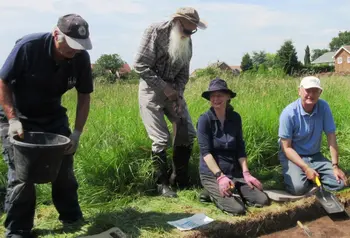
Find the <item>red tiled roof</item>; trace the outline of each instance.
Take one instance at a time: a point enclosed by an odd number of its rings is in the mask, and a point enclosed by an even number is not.
[[[129,65],[127,64],[125,64],[119,69],[119,73],[123,74],[126,73],[130,73],[131,71],[131,69]]]

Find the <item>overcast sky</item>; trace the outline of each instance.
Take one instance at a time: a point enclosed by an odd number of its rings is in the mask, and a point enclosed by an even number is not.
[[[191,70],[204,67],[217,60],[224,61],[230,65],[240,65],[242,56],[247,52],[263,50],[274,54],[286,40],[291,39],[297,49],[299,60],[303,61],[304,51],[307,44],[312,49],[319,48],[328,48],[328,44],[339,31],[350,30],[350,16],[348,12],[350,1],[340,0],[335,1],[317,0],[285,0],[281,1],[269,0],[244,0],[175,0],[50,0],[0,0],[0,8],[2,12],[0,16],[1,27],[0,64],[2,65],[17,39],[22,36],[29,33],[51,31],[57,22],[58,16],[73,12],[81,15],[89,22],[93,47],[90,52],[92,63],[102,54],[110,54],[117,53],[132,66],[133,60],[143,32],[148,25],[154,22],[166,20],[181,6],[191,6],[197,9],[201,18],[205,19],[208,23],[208,29],[198,31],[193,37],[193,58],[191,64]]]

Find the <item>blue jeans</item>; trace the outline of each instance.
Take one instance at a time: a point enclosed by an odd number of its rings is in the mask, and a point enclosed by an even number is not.
[[[313,186],[314,182],[307,179],[306,175],[301,168],[289,160],[281,150],[279,153],[279,158],[282,168],[286,190],[290,193],[294,195],[302,195],[309,191]],[[334,175],[332,166],[331,161],[324,157],[320,151],[319,153],[306,157],[301,157],[304,161],[309,166],[315,170],[320,176],[320,180],[323,185],[325,189],[332,191],[340,190],[344,188],[344,184],[342,180],[338,183]]]

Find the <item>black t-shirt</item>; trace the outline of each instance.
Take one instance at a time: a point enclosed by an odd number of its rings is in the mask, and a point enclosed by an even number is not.
[[[11,87],[13,94],[14,105],[18,116],[23,119],[34,120],[47,120],[65,115],[66,110],[61,104],[61,97],[67,91],[75,87],[78,92],[88,94],[93,92],[93,83],[92,79],[90,57],[87,51],[82,51],[74,56],[74,58],[60,62],[56,62],[53,58],[53,36],[49,33],[36,33],[25,36],[17,41],[14,47],[9,55],[0,71],[0,79]],[[0,116],[5,117],[2,107],[0,105]]]

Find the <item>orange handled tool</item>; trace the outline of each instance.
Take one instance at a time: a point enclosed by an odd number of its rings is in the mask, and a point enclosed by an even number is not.
[[[233,197],[240,197],[240,195],[236,193],[235,192],[235,186],[231,185],[229,189],[231,192]]]

